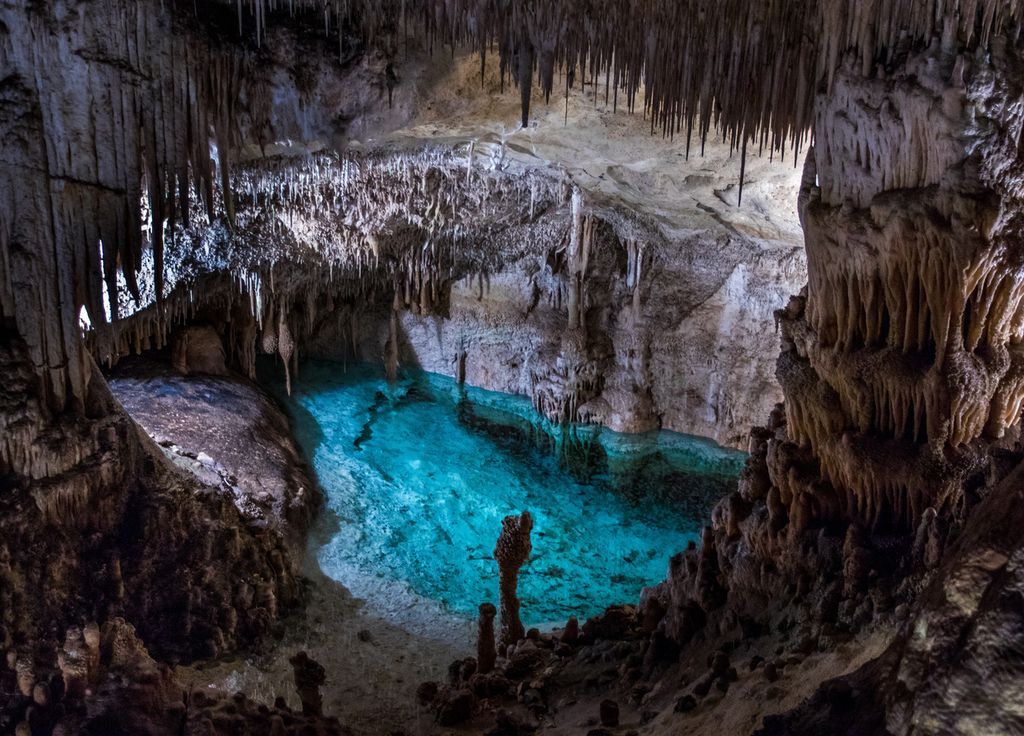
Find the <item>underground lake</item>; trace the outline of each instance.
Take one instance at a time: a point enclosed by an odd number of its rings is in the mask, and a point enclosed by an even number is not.
[[[519,591],[525,623],[538,626],[591,616],[613,603],[636,602],[643,587],[664,579],[670,557],[697,539],[714,503],[734,487],[745,455],[705,440],[670,432],[623,435],[595,426],[556,427],[537,415],[528,399],[458,385],[452,378],[406,369],[389,385],[380,366],[306,360],[287,395],[281,370],[263,365],[264,380],[290,412],[301,447],[324,493],[326,512],[310,549],[325,575],[339,582],[384,620],[422,618],[424,604],[445,616],[472,618],[483,601],[498,602],[498,574],[492,554],[503,516],[529,509],[535,519],[532,556],[521,572]]]

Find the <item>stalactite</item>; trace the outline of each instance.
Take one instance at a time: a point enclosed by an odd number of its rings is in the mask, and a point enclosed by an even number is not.
[[[521,89],[523,122],[528,123],[530,96],[535,71],[545,98],[550,98],[556,68],[562,69],[568,91],[574,85],[576,68],[592,79],[604,74],[607,85],[615,83],[616,105],[620,87],[633,111],[641,90],[644,96],[644,110],[666,134],[696,129],[703,143],[714,125],[740,150],[745,159],[746,142],[757,138],[781,153],[786,143],[799,150],[810,128],[813,96],[822,80],[831,86],[842,53],[856,53],[855,63],[864,72],[880,59],[889,60],[898,52],[901,39],[928,40],[942,31],[935,18],[954,18],[953,31],[961,45],[987,44],[994,33],[1021,19],[1022,5],[1018,0],[978,0],[963,8],[960,0],[896,0],[888,3],[847,3],[834,0],[785,0],[777,3],[751,5],[743,0],[644,0],[636,3],[603,3],[598,7],[577,0],[511,0],[487,5],[474,0],[417,0],[399,7],[375,0],[347,1],[343,20],[355,24],[372,41],[389,15],[395,27],[403,27],[406,16],[420,18],[419,33],[432,41],[472,47],[479,52],[482,66],[491,47],[497,47],[502,81],[507,73]],[[258,41],[263,40],[267,0],[255,0],[250,10]],[[331,0],[301,0],[296,7],[328,16],[336,12]],[[242,29],[242,0],[236,0]],[[401,25],[394,21],[404,11]]]

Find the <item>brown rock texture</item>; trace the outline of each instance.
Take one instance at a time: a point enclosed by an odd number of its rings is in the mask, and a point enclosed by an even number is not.
[[[493,554],[498,563],[499,569],[501,602],[500,607],[500,623],[501,629],[499,646],[503,649],[515,644],[525,637],[525,630],[519,614],[520,604],[517,594],[518,575],[521,567],[526,563],[532,550],[531,535],[533,524],[532,516],[527,510],[521,514],[508,516],[503,519],[501,532]]]
[[[493,622],[498,610],[491,603],[485,603],[480,605],[477,641],[477,671],[483,674],[487,674],[493,670],[497,656],[497,652],[495,644],[495,635]]]
[[[294,713],[286,708],[258,705],[241,694],[231,696],[219,693],[186,692],[176,682],[168,669],[153,659],[131,625],[116,616],[101,627],[92,622],[83,628],[87,635],[85,645],[92,657],[92,670],[87,674],[77,665],[73,688],[66,687],[72,657],[68,647],[79,649],[83,630],[77,626],[68,627],[65,644],[58,654],[58,669],[42,655],[32,673],[38,680],[31,697],[6,691],[6,678],[0,678],[0,727],[4,732],[37,734],[128,733],[144,736],[170,736],[174,734],[223,734],[243,731],[276,735],[314,733],[328,735],[347,733],[335,720],[316,715]]]
[[[211,326],[188,326],[178,331],[173,337],[171,362],[175,370],[185,375],[192,374],[224,375],[227,371],[225,363],[225,353],[222,339]]]

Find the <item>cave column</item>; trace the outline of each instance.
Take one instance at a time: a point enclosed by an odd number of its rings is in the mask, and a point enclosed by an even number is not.
[[[778,373],[785,392],[788,441],[797,448],[769,447],[769,465],[782,502],[805,517],[844,517],[874,528],[913,528],[927,508],[954,515],[962,508],[965,487],[984,469],[989,447],[1017,431],[1024,392],[1024,253],[1018,236],[1021,202],[1005,171],[1016,164],[1019,122],[1006,101],[1020,96],[994,68],[1016,65],[1003,44],[995,43],[991,56],[957,56],[938,44],[907,60],[897,75],[865,74],[851,63],[840,70],[829,93],[818,95],[815,118],[815,147],[807,159],[799,210],[805,233],[809,274],[807,292],[780,314],[784,343]],[[814,485],[799,478],[807,467],[783,458],[802,454],[818,466]]]

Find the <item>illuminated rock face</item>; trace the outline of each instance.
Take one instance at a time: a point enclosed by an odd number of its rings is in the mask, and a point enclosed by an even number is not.
[[[645,592],[645,609],[664,614],[658,630],[670,639],[684,643],[709,623],[719,626],[734,616],[756,618],[789,588],[821,616],[857,626],[850,613],[862,600],[913,595],[894,586],[905,577],[936,569],[933,589],[874,676],[897,676],[915,690],[923,687],[923,673],[939,666],[961,694],[980,687],[971,673],[952,664],[959,636],[971,638],[971,668],[1016,668],[1003,654],[985,649],[968,630],[976,623],[987,637],[1020,641],[1004,620],[1005,598],[1018,583],[1003,554],[994,552],[995,521],[1014,493],[1005,478],[1020,459],[1019,435],[1024,283],[1021,255],[1019,117],[1005,101],[1019,96],[1016,54],[997,41],[990,56],[965,57],[944,52],[938,44],[914,56],[885,79],[846,69],[836,75],[834,93],[818,97],[816,148],[806,165],[799,208],[806,233],[809,287],[778,314],[784,342],[777,370],[786,400],[750,438],[751,457],[737,491],[717,506],[701,547],[673,558],[667,583]],[[968,701],[927,686],[919,698],[893,689],[891,719],[903,729],[936,715],[941,724]],[[912,146],[900,137],[924,127],[930,134]],[[1007,551],[1021,546],[1016,533],[1004,536]],[[993,723],[1013,716],[996,708]],[[957,577],[951,588],[943,588],[943,575]],[[986,719],[976,708],[969,708],[978,724]]]
[[[1005,126],[1008,111],[998,97],[1013,92],[995,84],[995,64],[1015,64],[997,50],[994,62],[970,60],[935,49],[911,60],[892,80],[864,79],[849,70],[838,74],[834,94],[819,100],[817,148],[807,162],[800,206],[808,253],[809,281],[806,297],[795,300],[781,319],[786,342],[778,373],[785,389],[788,439],[820,460],[821,478],[839,493],[835,510],[870,527],[913,528],[929,506],[946,516],[964,512],[964,486],[984,468],[989,445],[1016,437],[1024,394],[1024,256],[1019,246],[1017,155]]]

